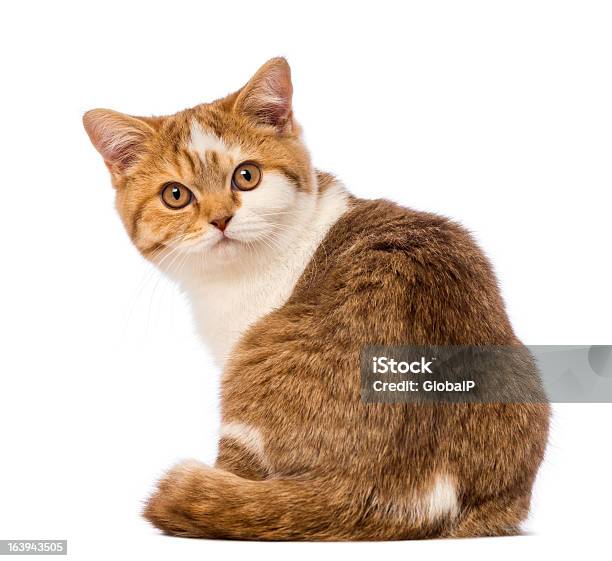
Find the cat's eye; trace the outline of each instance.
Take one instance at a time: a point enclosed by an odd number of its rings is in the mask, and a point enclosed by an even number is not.
[[[168,207],[175,210],[183,208],[193,201],[193,194],[188,188],[181,184],[176,182],[172,182],[164,185],[161,192],[161,198],[164,204]]]
[[[261,181],[262,173],[260,167],[253,162],[243,162],[234,170],[232,178],[232,186],[237,189],[244,191],[248,191],[257,187]]]

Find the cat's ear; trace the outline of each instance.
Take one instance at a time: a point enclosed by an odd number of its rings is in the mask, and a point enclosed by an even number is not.
[[[242,113],[261,125],[273,126],[280,132],[287,132],[291,130],[292,124],[292,100],[293,88],[291,80],[291,71],[286,59],[281,57],[271,59],[261,67],[251,79],[238,93],[234,106],[234,111]]]
[[[94,109],[84,114],[83,123],[86,131],[94,146],[102,156],[108,168],[112,175],[124,175],[145,150],[146,142],[154,133],[153,127],[144,120],[107,109]]]

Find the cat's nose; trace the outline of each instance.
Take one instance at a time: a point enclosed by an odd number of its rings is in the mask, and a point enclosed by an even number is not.
[[[214,226],[220,230],[222,232],[223,232],[234,215],[229,215],[223,217],[214,219],[210,221],[210,224]]]

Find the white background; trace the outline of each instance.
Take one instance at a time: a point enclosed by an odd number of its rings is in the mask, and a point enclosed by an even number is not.
[[[139,517],[141,502],[164,469],[181,457],[214,460],[219,373],[194,335],[185,301],[173,286],[155,274],[131,246],[113,209],[113,195],[103,162],[90,144],[79,121],[84,110],[100,106],[138,114],[164,114],[219,97],[238,87],[269,57],[285,54],[293,67],[296,111],[317,166],[336,173],[358,197],[389,197],[406,205],[451,215],[473,230],[494,263],[516,331],[527,344],[612,344],[610,191],[612,186],[612,12],[607,2],[334,2],[174,2],[136,4],[106,0],[86,3],[40,2],[3,3],[0,9],[1,85],[0,153],[2,157],[0,336],[0,538],[67,538],[73,559],[335,558],[341,555],[412,559],[436,556],[488,558],[584,553],[593,546],[608,551],[612,405],[556,405],[549,451],[537,482],[529,535],[513,538],[372,544],[273,544],[200,541],[163,537]]]

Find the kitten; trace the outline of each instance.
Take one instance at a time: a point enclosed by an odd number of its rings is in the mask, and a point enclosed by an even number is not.
[[[360,397],[360,354],[365,345],[520,345],[509,323],[492,269],[467,232],[447,218],[406,209],[385,200],[361,200],[350,195],[332,175],[314,170],[292,111],[292,87],[288,62],[278,57],[267,62],[242,89],[222,99],[165,117],[134,117],[99,108],[84,114],[85,129],[110,171],[119,213],[136,248],[188,292],[199,332],[222,369],[222,423],[218,457],[214,468],[195,462],[181,463],[164,477],[146,506],[145,517],[166,533],[194,537],[264,540],[381,540],[515,534],[528,513],[532,486],[547,444],[549,407],[547,403],[503,404],[365,404]]]

